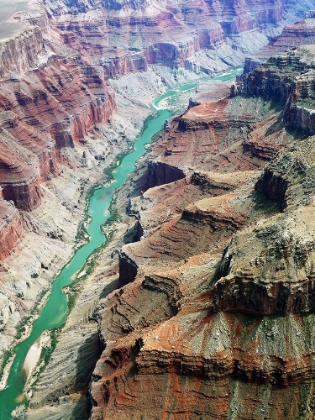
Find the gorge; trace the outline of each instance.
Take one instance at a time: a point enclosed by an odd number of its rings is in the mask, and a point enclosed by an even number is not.
[[[193,83],[243,64],[246,56],[245,73],[236,85],[224,80],[202,81],[196,89],[179,93],[175,102],[167,93],[162,99],[176,116],[167,122],[147,158],[139,161],[134,172],[114,195],[110,221],[102,230],[112,240],[84,262],[69,275],[73,283],[63,289],[70,307],[68,318],[58,330],[44,333],[24,367],[26,383],[22,404],[11,415],[15,418],[41,419],[156,418],[312,418],[313,412],[313,200],[313,80],[314,63],[312,2],[189,1],[178,2],[132,2],[47,0],[6,3],[1,28],[0,93],[1,140],[0,144],[1,226],[0,355],[3,389],[13,360],[12,345],[25,339],[49,295],[52,281],[78,248],[88,242],[88,214],[84,220],[86,199],[95,187],[110,188],[108,175],[132,148],[150,111],[149,103],[167,90],[189,82]],[[283,53],[291,45],[303,47]],[[274,52],[278,55],[259,67]]]

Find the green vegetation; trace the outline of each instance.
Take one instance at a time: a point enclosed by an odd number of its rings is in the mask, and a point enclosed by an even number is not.
[[[121,216],[118,212],[116,206],[116,202],[115,198],[113,198],[109,208],[109,211],[111,215],[107,220],[102,226],[102,230],[106,229],[106,238],[103,244],[94,251],[92,253],[86,261],[86,262],[82,269],[85,273],[85,274],[74,280],[69,287],[70,291],[67,295],[68,303],[68,312],[71,312],[75,305],[77,297],[79,293],[80,287],[79,289],[78,284],[84,281],[94,271],[96,262],[100,254],[108,245],[111,241],[115,232],[115,229],[113,225],[121,220]]]
[[[12,349],[9,349],[5,351],[3,357],[2,362],[0,366],[0,378],[2,378],[4,371],[5,368],[9,360],[13,355]]]
[[[71,312],[71,311],[75,305],[76,298],[76,294],[72,293],[68,293],[67,295],[68,303],[68,311]]]
[[[50,344],[47,346],[43,347],[41,353],[40,357],[39,370],[34,374],[35,379],[32,384],[32,387],[34,387],[38,381],[41,374],[45,369],[48,364],[55,349],[57,345],[58,339],[58,334],[62,328],[63,326],[60,327],[52,330],[50,330]],[[25,398],[24,396],[23,404],[27,407],[28,407],[29,403],[29,401],[26,396]]]
[[[303,98],[298,100],[295,105],[299,106],[300,107],[309,109],[314,110],[315,108],[315,98],[307,97],[309,98]]]
[[[46,347],[43,347],[41,354],[41,360],[43,361],[43,365],[40,370],[40,374],[42,372],[47,365],[51,357],[53,352],[55,349],[56,348],[58,335],[57,334],[59,329],[53,329],[55,330],[51,330],[50,335],[51,340],[50,342],[50,346]]]
[[[32,317],[33,316],[29,315],[22,318],[18,324],[16,330],[17,331],[16,334],[15,339],[18,340],[21,338],[24,333],[25,333],[26,329],[28,323]]]

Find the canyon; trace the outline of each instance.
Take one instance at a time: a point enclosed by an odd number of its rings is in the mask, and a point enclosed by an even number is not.
[[[3,388],[11,364],[13,343],[26,337],[57,273],[69,260],[75,249],[87,241],[85,211],[90,189],[110,182],[103,173],[130,150],[152,110],[149,103],[168,89],[221,73],[245,62],[245,72],[235,85],[225,81],[200,82],[198,88],[179,94],[180,101],[164,100],[176,116],[167,122],[147,158],[139,161],[136,171],[115,195],[115,210],[119,217],[105,228],[112,241],[91,257],[91,271],[66,292],[74,302],[66,322],[56,334],[49,332],[41,339],[42,359],[30,375],[25,390],[28,408],[21,404],[13,414],[14,418],[42,419],[105,418],[130,419],[313,418],[314,289],[313,166],[314,105],[314,51],[315,18],[309,10],[315,8],[314,2],[184,1],[142,2],[45,0],[41,1],[17,1],[14,7],[5,1],[0,41],[0,160],[1,214],[0,269],[1,331],[0,356]]]

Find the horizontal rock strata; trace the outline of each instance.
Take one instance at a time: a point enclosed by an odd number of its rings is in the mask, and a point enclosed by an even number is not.
[[[273,59],[244,78],[238,93],[227,98],[190,107],[184,114],[171,120],[148,158],[156,165],[181,169],[185,177],[160,185],[148,169],[148,190],[130,200],[130,208],[139,221],[142,235],[137,242],[122,247],[120,276],[130,269],[130,275],[122,288],[103,301],[99,310],[99,333],[104,349],[93,373],[90,389],[92,408],[91,419],[106,418],[193,418],[259,418],[266,417],[284,419],[287,415],[310,419],[315,412],[311,402],[314,377],[313,357],[314,353],[313,326],[314,310],[314,201],[313,162],[314,136],[309,137],[298,125],[295,131],[288,127],[288,107],[312,96],[312,70],[314,66],[312,48],[304,48]],[[309,86],[304,91],[297,81],[301,63],[307,67]],[[293,69],[285,79],[285,66]]]
[[[281,408],[295,395],[291,410],[292,418],[297,418],[306,404],[297,402],[306,378],[312,378],[312,344],[303,343],[302,335],[312,335],[312,277],[310,249],[294,235],[294,251],[284,264],[289,264],[288,275],[296,270],[304,281],[302,289],[308,297],[301,300],[297,288],[280,282],[272,286],[260,312],[250,307],[251,315],[261,316],[277,313],[277,293],[293,289],[293,299],[284,301],[281,317],[265,325],[265,320],[247,319],[246,300],[257,282],[254,273],[244,287],[234,303],[229,287],[218,293],[219,285],[238,268],[241,273],[248,272],[242,264],[221,257],[227,246],[236,261],[240,252],[231,240],[266,218],[279,216],[279,208],[290,207],[289,185],[272,187],[274,192],[263,204],[261,198],[274,180],[264,180],[265,171],[256,185],[258,173],[267,162],[300,136],[286,128],[298,126],[307,134],[313,130],[310,48],[303,58],[294,54],[274,59],[273,67],[293,67],[289,81],[275,71],[272,81],[269,70],[247,79],[227,98],[225,86],[211,92],[212,100],[201,104],[201,94],[191,101],[188,111],[172,120],[150,156],[146,190],[143,183],[140,197],[128,193],[130,214],[137,219],[126,235],[122,234],[119,243],[137,238],[138,242],[124,246],[120,254],[120,279],[112,281],[121,288],[109,294],[113,287],[89,290],[89,304],[82,298],[78,300],[84,309],[76,308],[85,327],[65,327],[50,366],[37,385],[37,394],[33,399],[34,418],[43,416],[43,405],[50,404],[45,416],[81,418],[77,411],[68,408],[77,401],[81,406],[94,361],[103,350],[91,383],[92,418],[223,418],[234,416],[247,391],[251,402],[243,409],[241,418],[249,418],[250,404],[259,411],[259,385],[272,386],[295,385],[280,403],[272,396]],[[8,258],[25,230],[36,238],[37,248],[31,258],[32,272],[25,263],[18,274],[3,263],[1,273],[12,278],[1,290],[1,328],[13,331],[20,313],[27,314],[34,302],[34,295],[50,280],[57,265],[62,265],[70,255],[75,226],[83,209],[84,186],[97,177],[105,160],[108,165],[140,128],[140,118],[134,104],[146,104],[166,87],[211,75],[242,63],[245,56],[256,51],[287,22],[295,21],[294,8],[304,12],[311,2],[258,1],[194,1],[157,3],[146,1],[43,0],[44,8],[29,2],[5,19],[4,26],[15,22],[13,38],[0,40],[0,184],[3,200],[3,256]],[[50,378],[56,378],[69,359],[66,348],[70,337],[74,362],[65,367],[57,390]],[[58,227],[54,217],[44,211],[51,205],[60,216]],[[96,316],[100,322],[99,343],[92,323]],[[269,408],[266,417],[276,418],[277,408]],[[110,260],[118,253],[112,249],[104,258]],[[20,252],[30,252],[23,239]],[[128,201],[120,191],[117,203]],[[279,183],[288,176],[278,170]],[[57,176],[68,184],[58,187]],[[302,326],[301,315],[311,317]],[[111,156],[103,139],[111,143]],[[3,349],[10,341],[4,333]],[[284,196],[274,204],[280,189]],[[269,264],[273,268],[278,266],[270,256]],[[123,107],[128,103],[128,123]],[[99,295],[102,306],[94,309]],[[99,269],[98,282],[105,273]],[[149,99],[143,99],[145,90],[149,93]]]

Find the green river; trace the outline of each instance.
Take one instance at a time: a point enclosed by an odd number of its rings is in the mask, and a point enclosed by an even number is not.
[[[112,170],[113,181],[108,187],[96,189],[90,199],[88,209],[88,214],[92,219],[87,229],[91,241],[78,249],[72,258],[52,284],[52,289],[49,297],[45,305],[41,310],[38,317],[33,323],[30,336],[24,341],[16,345],[13,350],[15,357],[9,375],[5,389],[0,392],[0,420],[12,420],[11,413],[21,403],[23,396],[23,389],[25,385],[25,378],[22,372],[23,362],[30,348],[39,338],[45,330],[57,328],[65,322],[67,314],[67,296],[61,291],[64,287],[70,285],[78,272],[82,269],[87,259],[106,239],[100,228],[110,217],[109,209],[114,192],[125,183],[130,173],[134,171],[136,161],[146,153],[145,145],[152,142],[152,137],[163,128],[165,121],[173,115],[169,109],[160,109],[159,105],[161,101],[196,87],[199,82],[182,86],[175,90],[170,90],[157,98],[152,103],[152,108],[155,110],[147,120],[141,135],[135,143],[133,151],[125,156],[117,167]],[[229,80],[242,72],[242,68],[237,68],[233,71],[217,77],[212,80]]]

